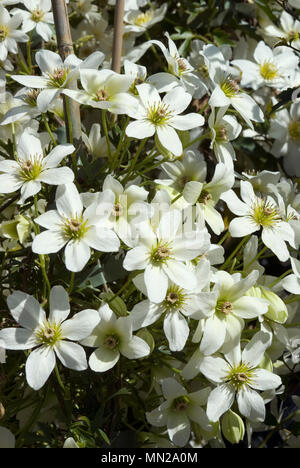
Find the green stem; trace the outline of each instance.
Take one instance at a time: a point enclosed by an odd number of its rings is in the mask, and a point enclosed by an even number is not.
[[[51,130],[49,124],[47,120],[46,114],[42,113],[42,116],[45,127],[55,147],[56,145],[57,147],[57,143]]]
[[[57,364],[55,366],[55,372],[57,380],[59,385],[65,394],[65,388],[60,375]]]
[[[219,242],[218,241],[218,245],[222,245],[229,235],[229,231],[227,231],[223,236]]]
[[[298,301],[300,301],[300,295],[295,295],[295,296],[284,301],[286,303],[284,304],[288,304]]]
[[[112,158],[111,147],[108,132],[107,122],[106,117],[107,112],[104,108],[101,113],[102,117],[102,122],[103,130],[104,132],[107,145],[108,155],[109,160],[113,159]]]
[[[15,126],[13,121],[11,124],[12,139],[13,147],[13,152],[15,160],[19,159],[18,158],[17,152],[17,148],[15,134]]]
[[[42,271],[42,273],[44,281],[44,296],[46,296],[46,291],[48,291],[48,296],[50,295],[51,287],[48,277],[46,269],[45,259],[45,255],[39,254],[39,260],[40,260],[39,264]],[[34,195],[34,199],[35,217],[36,219],[39,215],[38,210],[38,204],[37,195]],[[40,232],[39,225],[36,223],[34,224],[35,228],[35,233],[37,236]]]
[[[205,134],[198,137],[191,141],[185,145],[184,144],[183,149],[185,149],[198,142],[201,142],[202,140],[210,138],[210,134],[209,133],[205,133]]]
[[[239,251],[244,244],[249,241],[250,235],[249,235],[245,237],[244,237],[237,246],[225,262],[221,268],[220,266],[220,270],[224,270],[230,263],[231,261]]]
[[[123,128],[119,141],[118,146],[115,152],[112,157],[112,171],[114,171],[114,170],[118,164],[118,157],[120,153],[124,140],[126,129],[127,126],[130,119],[130,118],[131,117],[127,116],[126,121]]]
[[[148,138],[144,138],[141,142],[132,161],[130,166],[128,170],[127,176],[125,178],[123,182],[124,184],[131,178],[131,174],[133,173],[136,163],[141,152],[145,145]]]
[[[32,65],[31,48],[31,41],[33,32],[32,30],[29,36],[29,39],[27,43],[27,60],[29,72],[29,74],[32,74]]]
[[[75,277],[75,273],[73,272],[71,272],[71,276],[70,283],[68,291],[69,294],[71,294],[73,290]]]
[[[294,270],[290,269],[288,270],[275,280],[271,283],[266,286],[269,288],[270,288],[277,284],[277,283],[281,281],[281,279],[282,279],[289,274]]]

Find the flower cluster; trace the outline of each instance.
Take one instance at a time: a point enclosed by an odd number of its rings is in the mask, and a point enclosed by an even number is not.
[[[67,439],[64,446],[99,447],[129,428],[133,431],[138,447],[220,447],[241,443],[272,425],[290,432],[281,435],[282,446],[298,434],[281,420],[292,391],[289,384],[300,370],[300,189],[300,75],[299,71],[300,39],[299,2],[239,2],[219,8],[202,1],[197,7],[189,1],[156,3],[145,0],[125,0],[121,72],[112,69],[114,1],[103,7],[90,0],[70,0],[67,5],[75,49],[65,56],[60,47],[50,0],[2,0],[0,7],[0,80],[8,90],[0,94],[0,286],[0,346],[7,354],[0,362],[5,378],[0,380],[0,446],[15,446],[29,444],[23,432],[30,431],[51,448],[61,439],[60,427]],[[168,14],[175,18],[178,7],[187,21],[172,32],[165,32]],[[234,12],[241,23],[230,35],[220,26]],[[38,407],[27,426],[23,408]],[[255,30],[247,36],[245,21]],[[202,26],[193,30],[195,17]]]

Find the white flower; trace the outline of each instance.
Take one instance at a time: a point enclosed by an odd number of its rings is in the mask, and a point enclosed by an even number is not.
[[[127,113],[137,121],[129,123],[126,129],[127,136],[140,139],[153,136],[155,133],[163,147],[170,151],[176,156],[181,156],[183,149],[182,144],[176,130],[189,130],[204,124],[204,119],[200,114],[192,113],[185,115],[179,115],[187,108],[191,101],[191,95],[179,87],[174,88],[165,95],[162,100],[157,90],[149,84],[145,83],[140,85],[136,86],[140,97],[139,106],[135,114]]]
[[[202,332],[202,339],[200,345],[200,350],[203,354],[208,355],[212,354],[219,350],[225,343],[233,345],[239,341],[244,325],[244,319],[251,320],[261,316],[268,311],[269,304],[266,300],[246,295],[247,291],[256,284],[258,276],[258,272],[254,271],[245,278],[241,279],[238,275],[231,275],[224,271],[218,271],[214,276],[215,284],[211,293],[200,293],[199,299],[202,300],[201,312],[207,317],[205,321],[201,326]]]
[[[174,444],[180,447],[185,446],[189,440],[191,429],[191,421],[197,424],[206,431],[211,431],[212,427],[202,406],[205,406],[210,389],[210,386],[189,394],[186,389],[177,381],[173,378],[166,378],[161,381],[163,395],[165,400],[161,405],[152,411],[146,413],[147,421],[154,426],[160,427],[167,426],[168,433],[169,437]]]
[[[51,0],[23,0],[23,3],[27,10],[16,8],[12,10],[12,14],[19,14],[23,22],[22,27],[22,31],[26,33],[31,31],[35,29],[37,34],[46,41],[50,41],[53,34],[53,31],[50,25],[54,24],[53,14],[50,12],[51,8]]]
[[[232,406],[236,398],[239,411],[244,416],[252,422],[264,421],[265,417],[265,404],[263,398],[256,390],[264,391],[277,388],[281,383],[280,377],[262,368],[258,367],[269,344],[269,335],[263,332],[257,332],[241,353],[240,345],[232,351],[225,355],[226,361],[220,357],[207,356],[203,361],[201,367],[201,372],[210,380],[218,385],[209,395],[207,403],[207,414],[210,421],[215,422]]]
[[[39,90],[23,88],[17,92],[14,98],[14,103],[17,103],[19,100],[19,105],[10,108],[6,113],[1,121],[0,125],[8,125],[19,121],[27,118],[33,119],[42,113],[37,107],[37,98],[39,94]]]
[[[243,201],[240,200],[232,189],[220,196],[227,204],[230,210],[239,217],[232,220],[229,226],[229,231],[232,237],[243,237],[262,229],[261,237],[264,244],[277,256],[280,261],[287,261],[290,255],[287,247],[285,241],[287,241],[292,245],[294,245],[295,234],[292,228],[287,222],[282,220],[282,214],[276,202],[271,196],[261,197],[255,195],[254,190],[250,182],[245,181],[241,181],[240,186],[241,197]]]
[[[124,34],[133,32],[138,35],[143,34],[147,29],[151,27],[155,24],[163,20],[167,10],[167,3],[163,3],[159,8],[155,8],[155,5],[152,5],[152,7],[144,12],[140,10],[129,10],[125,12],[124,19],[125,26],[124,27]]]
[[[214,176],[210,182],[205,182],[206,174],[206,167],[202,174],[202,180],[187,182],[183,190],[183,195],[186,201],[191,204],[196,204],[196,206],[200,216],[203,216],[206,222],[218,236],[224,229],[224,223],[221,214],[216,210],[215,206],[223,193],[228,191],[234,184],[234,178],[233,167],[222,163],[218,163],[215,168]]]
[[[17,42],[25,42],[29,39],[27,35],[23,32],[17,29],[21,23],[22,19],[19,15],[11,17],[8,11],[0,4],[0,61],[5,61],[9,52],[13,54],[17,54],[18,52]]]
[[[233,162],[236,158],[234,148],[230,142],[238,137],[242,129],[242,127],[234,116],[230,115],[225,115],[227,108],[220,108],[216,114],[215,109],[213,107],[208,120],[208,124],[211,130],[211,147],[213,148],[217,161],[233,167]]]
[[[131,80],[129,76],[119,74],[110,70],[93,70],[88,69],[80,71],[80,78],[83,90],[64,90],[64,93],[81,104],[83,104],[100,109],[105,109],[113,113],[119,114],[130,113],[134,113],[137,107],[137,100],[127,92],[131,84]]]
[[[95,52],[83,61],[78,58],[73,54],[71,54],[63,61],[59,55],[49,50],[43,49],[36,53],[35,59],[42,73],[42,76],[12,75],[12,78],[19,83],[29,88],[40,89],[41,91],[38,96],[37,100],[37,104],[42,113],[48,110],[50,104],[64,89],[68,84],[79,77],[79,70],[83,68],[93,69],[98,67],[102,62],[104,58],[104,54],[98,51]]]
[[[151,302],[159,303],[163,301],[167,292],[169,279],[174,283],[179,286],[186,289],[194,289],[197,284],[197,279],[195,273],[185,262],[192,260],[202,253],[203,245],[207,243],[207,232],[204,230],[183,232],[182,213],[177,210],[173,210],[162,215],[158,228],[154,231],[147,222],[140,225],[140,234],[139,245],[127,252],[123,265],[127,271],[144,270],[144,279],[146,286],[148,296]]]
[[[290,257],[293,274],[291,274],[284,278],[281,283],[284,289],[289,292],[293,294],[300,294],[300,262],[297,258]]]
[[[297,49],[300,49],[300,21],[294,19],[287,11],[282,11],[280,18],[280,24],[281,28],[277,27],[273,23],[267,24],[264,28],[264,32],[267,36],[272,37],[280,38],[286,41],[291,44],[291,46]]]
[[[99,123],[93,123],[88,136],[84,133],[82,133],[82,138],[88,150],[93,156],[95,158],[107,158],[108,156],[107,142],[105,136],[101,136],[101,128]],[[114,146],[111,143],[111,151],[114,152],[115,150]]]
[[[21,189],[21,196],[19,204],[23,204],[28,198],[38,193],[41,189],[41,184],[44,183],[52,185],[57,185],[74,182],[74,175],[71,169],[67,167],[57,167],[63,158],[75,151],[74,145],[69,144],[59,145],[52,150],[46,157],[44,157],[41,143],[39,139],[25,131],[20,138],[17,147],[17,160],[6,160],[0,161],[0,178],[0,192],[5,193],[10,193]]]
[[[161,92],[167,92],[178,85],[183,87],[185,91],[187,91],[192,97],[201,84],[199,77],[194,73],[194,69],[190,63],[185,58],[181,57],[177,48],[174,42],[170,37],[168,33],[164,33],[168,40],[168,47],[167,49],[161,41],[153,40],[149,42],[158,45],[162,51],[168,64],[168,73],[164,72],[160,72],[153,75],[148,80]],[[171,80],[170,74],[174,78]]]
[[[147,343],[137,336],[132,335],[132,325],[129,317],[122,317],[118,318],[106,303],[105,305],[101,306],[98,312],[98,316],[100,320],[98,324],[89,336],[81,342],[83,345],[97,348],[91,355],[89,359],[89,367],[96,372],[104,372],[112,368],[119,360],[121,354],[128,359],[139,359],[145,357],[150,354],[150,349]]]
[[[300,152],[300,102],[295,102],[291,104],[290,111],[284,109],[276,113],[276,117],[272,119],[269,133],[270,138],[274,138],[274,143],[270,152],[277,157],[283,157],[283,164],[285,169],[289,175],[293,175],[300,176],[300,168],[299,164]]]
[[[20,99],[14,97],[9,93],[4,93],[4,97],[3,102],[0,103],[0,115],[1,121],[5,116],[5,121],[0,123],[0,139],[6,142],[9,140],[13,141],[13,135],[11,122],[15,123],[14,124],[14,134],[17,141],[25,129],[30,131],[34,130],[37,132],[39,127],[39,123],[33,118],[33,114],[30,112],[28,112],[28,105],[23,113],[20,109]]]
[[[210,273],[210,267],[209,262],[204,262],[196,267],[195,272],[199,280],[197,286],[194,290],[184,289],[169,281],[165,298],[159,303],[154,303],[148,300],[145,300],[135,305],[130,314],[130,318],[133,325],[133,330],[137,330],[143,327],[147,327],[158,320],[162,315],[164,320],[163,325],[164,332],[169,344],[170,351],[179,351],[183,349],[189,336],[189,326],[185,317],[199,318],[199,311],[201,311],[202,301],[202,297],[199,293],[204,285],[209,281]],[[140,289],[147,297],[147,289],[144,280],[143,275],[139,275],[132,280],[138,289]]]
[[[242,73],[241,85],[247,87],[251,87],[255,90],[262,86],[269,86],[278,89],[284,88],[287,84],[286,78],[293,74],[293,73],[297,68],[299,60],[297,56],[287,47],[277,47],[273,50],[262,41],[260,41],[257,46],[254,52],[254,59],[256,63],[246,60],[233,60],[231,63],[241,69]]]
[[[32,246],[33,253],[44,254],[56,253],[65,246],[65,263],[68,270],[75,272],[81,271],[89,260],[91,253],[91,248],[97,250],[104,252],[114,252],[118,251],[120,244],[116,234],[105,225],[106,220],[110,213],[106,211],[108,205],[104,203],[104,208],[95,203],[91,205],[84,211],[83,205],[78,192],[74,184],[67,184],[58,186],[56,193],[56,203],[57,211],[53,210],[48,211],[35,219],[35,222],[47,230],[35,236]]]
[[[209,75],[213,84],[213,89],[212,94],[209,100],[209,105],[212,107],[234,107],[246,122],[251,129],[253,125],[251,121],[262,122],[264,121],[264,115],[261,109],[251,97],[243,91],[239,85],[235,76],[233,76],[234,71],[229,67],[223,55],[219,49],[213,45],[210,44],[203,47],[203,55],[206,59]]]
[[[73,342],[86,338],[97,324],[99,320],[98,314],[93,310],[85,310],[76,314],[70,319],[66,320],[70,313],[69,299],[66,291],[60,286],[56,286],[51,289],[49,302],[50,310],[48,318],[40,305],[34,297],[17,290],[6,299],[13,318],[24,328],[7,328],[0,331],[0,338],[4,341],[6,349],[15,350],[26,350],[35,348],[28,356],[25,369],[27,382],[34,390],[38,390],[46,383],[56,364],[56,355],[64,366],[74,370],[80,371],[87,368],[85,352],[81,346]]]

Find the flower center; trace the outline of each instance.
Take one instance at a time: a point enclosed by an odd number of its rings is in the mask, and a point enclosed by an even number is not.
[[[41,9],[37,8],[36,9],[32,11],[31,19],[36,22],[40,22],[44,16],[44,12]]]
[[[182,73],[188,70],[189,68],[189,67],[187,63],[184,59],[179,57],[179,58],[176,59],[179,67],[179,73]]]
[[[190,399],[186,396],[182,396],[177,398],[173,401],[173,407],[174,411],[178,412],[182,412],[186,411],[190,404]]]
[[[168,106],[162,103],[158,103],[148,109],[148,118],[155,126],[162,125],[166,123],[170,116],[170,111],[168,110]]]
[[[143,13],[142,13],[135,18],[134,23],[135,24],[139,26],[143,26],[153,19],[154,15],[154,11],[150,9]]]
[[[289,134],[292,140],[299,141],[300,141],[300,120],[290,122],[288,128]]]
[[[209,78],[209,71],[208,67],[204,64],[203,65],[199,65],[197,68],[197,70],[201,75],[201,76],[205,78]]]
[[[37,155],[30,156],[30,158],[25,161],[19,159],[18,162],[20,167],[19,172],[19,177],[23,180],[25,181],[34,180],[39,176],[42,171],[43,167],[43,156],[41,155],[35,154]]]
[[[227,142],[228,140],[227,129],[224,127],[215,127],[216,135],[216,141],[221,142]]]
[[[290,32],[289,30],[288,37],[288,41],[295,41],[299,40],[300,35],[298,31],[291,30]]]
[[[208,191],[203,190],[200,195],[198,199],[198,202],[203,204],[205,205],[210,204],[208,203],[212,201],[212,197],[211,193],[207,192]]]
[[[272,202],[257,198],[256,202],[252,205],[252,217],[256,223],[264,227],[271,227],[276,225],[281,219],[281,217],[277,206],[272,203]]]
[[[3,42],[6,38],[7,37],[9,32],[9,28],[8,27],[4,25],[0,25],[0,42]]]
[[[62,339],[61,323],[54,323],[56,322],[50,323],[48,320],[40,326],[36,333],[36,338],[38,339],[39,343],[45,344],[51,346],[55,345],[58,341]]]
[[[264,64],[260,65],[260,73],[263,78],[268,81],[271,81],[278,77],[278,70],[276,66],[273,63],[269,62],[264,62]]]
[[[120,217],[123,213],[124,210],[123,209],[122,205],[119,203],[115,203],[112,210],[112,215],[116,217],[116,218]]]
[[[186,300],[186,296],[181,288],[176,285],[173,285],[168,288],[165,299],[164,300],[162,305],[163,305],[164,312],[171,312],[180,309],[185,304]]]
[[[30,106],[33,107],[35,107],[37,102],[37,98],[40,93],[40,90],[32,89],[31,89],[27,91],[26,96],[25,94],[22,98],[22,100]]]
[[[108,335],[105,339],[103,345],[104,343],[104,346],[111,350],[116,349],[119,345],[120,341],[118,337],[115,335]]]
[[[233,306],[232,308],[232,303],[229,301],[219,300],[217,303],[216,308],[216,312],[226,315],[230,314],[232,312]]]
[[[99,89],[96,93],[97,102],[98,101],[107,101],[109,99],[109,95],[107,91],[104,89]]]
[[[52,74],[50,73],[48,73],[50,87],[54,87],[54,88],[63,86],[69,73],[70,69],[68,68],[57,68],[59,69],[55,69]]]
[[[227,96],[225,97],[231,98],[236,96],[241,92],[240,87],[237,82],[230,77],[227,77],[225,81],[222,83],[221,88],[224,93]]]
[[[228,382],[229,381],[232,383],[237,390],[241,388],[245,385],[250,384],[254,376],[255,369],[250,367],[247,363],[241,362],[240,364],[234,367],[229,366],[229,370],[224,380]]]
[[[171,252],[168,246],[168,244],[163,244],[165,245],[159,245],[153,249],[150,255],[150,259],[152,263],[156,264],[160,264],[163,263],[170,258],[171,254]]]
[[[82,238],[89,228],[86,226],[87,222],[86,220],[84,223],[82,216],[78,217],[76,214],[76,217],[70,219],[66,219],[64,225],[63,229],[67,237],[73,239],[78,240]]]

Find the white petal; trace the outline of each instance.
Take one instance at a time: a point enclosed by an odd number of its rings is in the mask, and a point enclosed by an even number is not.
[[[49,319],[50,323],[54,322],[56,323],[63,322],[68,316],[70,312],[69,296],[65,289],[61,286],[58,285],[53,287],[50,292],[49,302],[50,304],[50,310]]]
[[[75,151],[75,147],[73,145],[69,144],[63,144],[56,146],[44,159],[44,165],[45,169],[50,169],[57,167],[66,156],[71,154]]]
[[[223,382],[223,381],[226,376],[228,372],[228,365],[224,359],[217,357],[208,356],[203,358],[200,368],[201,372],[210,380],[214,382],[219,383]]]
[[[159,303],[162,302],[165,297],[167,291],[168,285],[168,279],[161,267],[150,264],[145,268],[144,278],[147,290],[148,297],[151,302]]]
[[[55,354],[53,350],[50,346],[42,346],[32,351],[27,359],[25,368],[26,372],[26,378],[29,386],[35,390],[39,390],[47,381],[55,366],[56,361]]]
[[[38,325],[43,323],[47,319],[44,311],[37,300],[32,296],[24,293],[20,291],[14,291],[7,299],[7,303],[11,313],[15,320],[21,325],[26,328],[30,330],[34,330]]]
[[[192,129],[198,127],[203,126],[205,121],[202,115],[194,113],[190,113],[186,115],[176,116],[175,116],[170,119],[169,124],[173,127],[178,130],[182,130],[183,131]]]
[[[244,386],[241,390],[238,391],[237,396],[237,401],[240,413],[244,415],[248,420],[256,422],[260,422],[264,421],[265,417],[265,407],[263,398],[255,391],[248,386]]]
[[[66,167],[62,167],[58,168],[54,168],[45,170],[38,176],[37,180],[44,183],[51,185],[61,185],[71,183],[74,181],[74,174],[72,170],[70,168]]]
[[[125,257],[123,265],[124,268],[129,271],[140,270],[144,270],[148,263],[149,252],[147,248],[143,246],[138,246],[128,251]]]
[[[0,449],[10,449],[15,448],[15,437],[10,430],[6,428],[1,426],[0,429]]]
[[[176,284],[180,286],[185,289],[192,290],[197,286],[197,279],[195,274],[188,266],[181,262],[173,260],[169,260],[163,265],[163,269],[167,276]]]
[[[233,387],[228,384],[222,384],[215,388],[210,394],[208,398],[207,407],[207,415],[209,420],[213,422],[218,421],[221,416],[231,407],[234,401],[235,397],[235,391]]]
[[[70,319],[63,322],[61,326],[61,329],[63,337],[68,339],[77,341],[82,340],[90,335],[93,330],[98,324],[100,320],[99,314],[96,310],[90,309],[85,310],[77,313]]]
[[[58,212],[64,217],[68,219],[76,218],[76,215],[79,216],[81,215],[83,208],[82,202],[75,184],[71,183],[70,184],[62,185],[57,188],[56,195],[56,203]]]
[[[108,229],[100,228],[93,226],[88,229],[89,230],[85,233],[84,240],[91,248],[103,252],[117,252],[120,246],[120,242],[116,234],[112,230]]]
[[[93,352],[89,359],[89,364],[90,368],[96,372],[104,372],[114,367],[114,365],[118,362],[120,355],[118,350],[111,350],[103,347],[99,347],[96,351]]]
[[[180,312],[174,311],[176,312],[171,312],[166,314],[164,321],[164,326],[163,324],[165,334],[168,340],[169,346],[171,351],[181,351],[184,347],[186,343],[189,333],[189,328],[186,320]]]
[[[258,230],[259,230],[259,226],[252,218],[241,216],[243,217],[235,218],[230,222],[229,229],[229,231],[232,237],[244,237]]]
[[[155,132],[155,128],[153,124],[150,122],[146,120],[136,120],[136,121],[129,123],[127,127],[126,128],[126,136],[140,139],[147,138],[153,136]]]
[[[204,329],[203,336],[200,346],[200,351],[206,355],[210,355],[216,352],[223,344],[225,340],[226,332],[226,319],[221,319],[215,314],[207,319],[205,325]]]
[[[182,447],[186,445],[189,439],[190,435],[190,422],[186,414],[179,414],[175,412],[170,412],[168,415],[167,422],[168,434],[172,442],[180,447]]]
[[[48,254],[57,252],[66,244],[67,240],[61,231],[53,231],[47,230],[36,236],[33,241],[32,246],[32,252],[40,254]]]
[[[233,303],[233,307],[232,311],[239,317],[246,319],[252,319],[257,317],[267,312],[269,306],[267,302],[258,298],[247,296],[245,296],[240,298]]]
[[[165,125],[163,126],[158,126],[156,129],[158,138],[163,147],[164,147],[171,152],[176,156],[181,156],[183,149],[181,141],[178,135],[174,129],[170,126],[169,125]]]
[[[74,272],[78,272],[82,270],[87,263],[89,259],[91,254],[90,248],[84,241],[78,240],[73,241],[69,241],[65,249],[65,260],[66,268],[70,271]]]
[[[21,350],[30,349],[34,347],[38,344],[36,339],[34,333],[30,330],[19,328],[7,328],[0,331],[0,343],[4,344],[4,348],[10,350]]]
[[[129,359],[137,359],[142,358],[150,354],[150,349],[147,343],[142,339],[136,336],[132,336],[131,340],[128,342],[124,342],[126,343],[121,342],[119,349],[121,354],[128,358]]]
[[[255,389],[264,391],[274,389],[280,386],[281,384],[281,378],[277,375],[276,375],[269,371],[264,369],[256,368],[253,376],[251,379],[251,383],[249,383],[250,386]]]
[[[87,364],[86,355],[84,350],[81,346],[76,343],[68,342],[61,339],[55,346],[55,351],[59,359],[65,367],[78,371],[82,371],[87,369]]]
[[[242,358],[243,362],[248,363],[253,367],[255,367],[261,362],[264,353],[269,346],[269,339],[270,339],[268,334],[261,331],[254,335],[252,339],[247,344],[244,349],[242,353]]]

